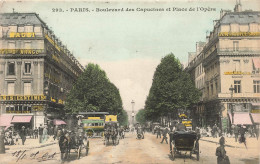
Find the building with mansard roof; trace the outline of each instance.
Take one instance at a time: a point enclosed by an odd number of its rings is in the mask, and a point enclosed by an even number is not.
[[[203,75],[203,81],[194,81],[194,82],[198,88],[202,88],[203,95],[200,103],[194,110],[194,116],[198,126],[213,126],[215,123],[224,130],[229,130],[232,124],[243,125],[255,125],[260,123],[258,118],[260,117],[260,61],[260,11],[250,11],[252,10],[243,11],[241,3],[237,3],[233,12],[229,10],[222,10],[219,20],[214,21],[215,24],[213,29],[207,37],[207,41],[203,48],[189,63],[186,71],[190,73],[193,79],[197,79]]]
[[[32,128],[39,127],[40,125],[49,124],[54,120],[61,119],[60,117],[65,113],[64,108],[64,104],[66,100],[66,95],[69,91],[76,80],[83,71],[83,67],[68,49],[66,48],[44,21],[43,22],[37,13],[2,13],[0,16],[0,97],[0,106],[1,118],[0,123],[5,121],[6,127],[11,126],[17,128],[24,126]]]

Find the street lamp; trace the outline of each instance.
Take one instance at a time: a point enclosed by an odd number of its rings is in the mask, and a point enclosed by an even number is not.
[[[133,99],[131,103],[132,105],[132,123],[134,126],[134,107],[135,103]]]
[[[234,117],[233,104],[233,91],[236,89],[232,87],[234,86],[231,85],[229,89],[231,96],[231,109],[232,121],[232,125],[234,121]]]

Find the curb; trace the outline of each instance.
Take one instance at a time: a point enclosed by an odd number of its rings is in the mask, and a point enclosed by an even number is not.
[[[12,150],[19,149],[25,149],[29,150],[39,148],[46,147],[51,145],[58,144],[55,142],[51,142],[53,143],[49,143],[36,146],[26,147],[19,147]],[[11,147],[9,148],[5,148],[5,150],[9,150],[9,151],[13,149]]]
[[[28,149],[34,149],[48,146],[56,144],[56,142],[54,142],[46,144],[33,147],[29,147]]]

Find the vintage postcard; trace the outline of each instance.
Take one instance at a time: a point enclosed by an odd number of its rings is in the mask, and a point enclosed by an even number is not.
[[[259,164],[260,150],[259,128],[260,124],[260,8],[258,0],[135,0],[131,1],[115,0],[0,0],[0,164],[10,164],[21,163],[25,164],[88,163],[108,164],[112,163],[133,164],[149,164],[192,163],[215,164]]]

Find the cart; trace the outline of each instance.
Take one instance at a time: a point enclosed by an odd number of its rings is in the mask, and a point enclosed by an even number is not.
[[[185,152],[185,155],[188,151],[190,154],[190,159],[192,156],[192,154],[196,154],[196,158],[198,162],[199,160],[199,135],[193,131],[177,131],[173,133],[170,133],[170,152],[173,160],[175,159],[177,154],[181,155],[181,152]]]
[[[78,133],[72,132],[70,132],[67,137],[69,138],[68,149],[67,153],[68,153],[69,157],[70,156],[71,150],[72,148],[77,154],[77,158],[80,159],[81,155],[83,150],[85,149],[85,155],[87,156],[89,152],[89,142],[87,136],[88,135],[84,132],[82,131],[80,132],[76,132]]]

